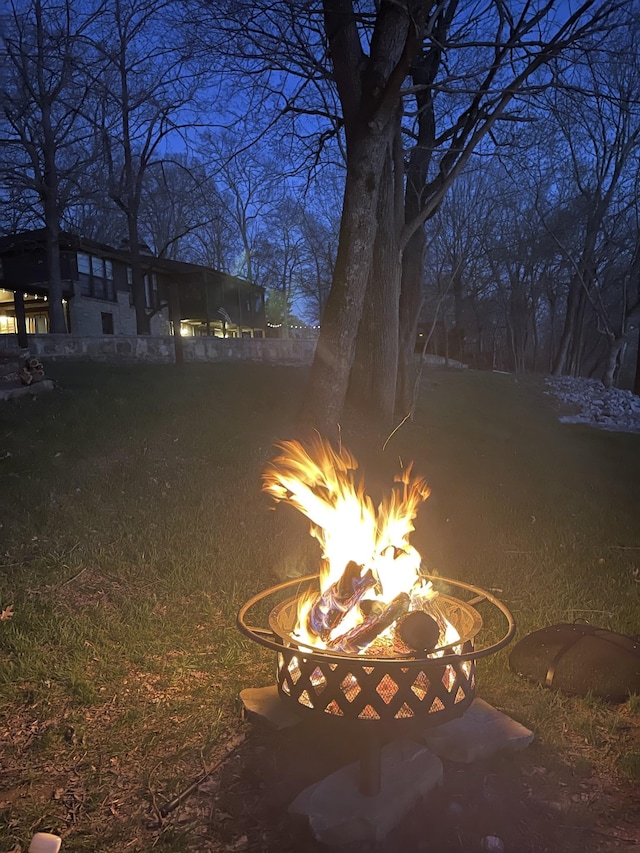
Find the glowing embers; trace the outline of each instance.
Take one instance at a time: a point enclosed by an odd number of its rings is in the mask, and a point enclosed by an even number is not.
[[[317,666],[311,675],[311,682],[315,691],[316,695],[320,695],[326,686],[326,679],[322,670]]]
[[[465,694],[462,688],[463,687],[459,687],[454,700],[454,704],[458,704],[460,702],[464,701],[465,697]]]
[[[380,715],[376,711],[371,705],[366,705],[358,715],[358,718],[361,719],[380,720]]]
[[[425,673],[421,670],[418,674],[415,680],[411,685],[411,689],[417,698],[422,701],[426,696],[431,684]]]
[[[361,689],[355,677],[350,672],[343,680],[340,685],[340,687],[344,696],[350,703],[354,701],[361,692]]]
[[[301,674],[298,658],[294,656],[291,659],[288,668],[293,684],[297,684]]]
[[[385,703],[389,704],[398,691],[398,686],[392,678],[387,673],[376,687],[376,691]]]
[[[313,708],[314,706],[306,690],[302,692],[298,698],[298,701],[300,704],[309,708]]]

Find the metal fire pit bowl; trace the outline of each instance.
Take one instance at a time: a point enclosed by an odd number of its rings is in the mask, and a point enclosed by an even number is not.
[[[494,654],[510,642],[515,632],[515,623],[507,607],[487,591],[469,584],[445,578],[426,577],[436,588],[444,585],[474,596],[466,600],[455,598],[447,593],[438,595],[437,606],[458,631],[461,638],[455,643],[438,647],[429,653],[414,653],[377,656],[328,651],[304,645],[292,636],[297,616],[297,603],[301,594],[318,585],[319,575],[311,575],[266,589],[245,603],[238,613],[237,622],[239,630],[250,639],[276,652],[277,664],[277,685],[280,696],[302,714],[364,725],[377,734],[416,724],[423,727],[438,725],[460,716],[473,701],[476,685],[476,660]],[[508,626],[501,640],[477,649],[476,640],[484,622],[476,607],[483,602],[502,613]],[[247,624],[247,613],[260,604],[272,605],[267,618],[269,628]],[[276,603],[276,599],[285,591],[296,587],[295,596]]]

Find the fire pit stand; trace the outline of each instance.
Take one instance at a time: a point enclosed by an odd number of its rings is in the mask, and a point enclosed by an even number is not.
[[[360,792],[373,797],[380,791],[380,753],[381,739],[441,724],[461,716],[474,699],[476,687],[476,660],[495,653],[506,646],[515,635],[515,624],[509,609],[487,590],[456,580],[426,576],[436,591],[443,586],[473,596],[465,600],[451,596],[448,589],[437,596],[437,608],[457,630],[459,637],[455,642],[439,645],[430,652],[393,653],[389,655],[353,654],[307,646],[294,636],[300,594],[317,585],[319,575],[288,581],[262,591],[244,604],[236,617],[238,628],[245,636],[276,653],[276,679],[280,697],[302,715],[331,720],[336,724],[353,726],[363,737],[360,758]],[[477,648],[476,641],[484,622],[477,607],[484,603],[499,611],[507,623],[506,631],[499,641]],[[268,628],[249,624],[246,616],[260,605]],[[296,593],[293,597],[281,599],[288,590]]]

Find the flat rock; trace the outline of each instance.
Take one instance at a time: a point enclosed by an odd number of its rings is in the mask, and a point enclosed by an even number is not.
[[[393,741],[381,749],[381,790],[377,796],[366,796],[359,791],[360,762],[353,762],[306,789],[294,800],[289,809],[290,815],[307,817],[312,832],[317,841],[330,846],[337,847],[360,843],[380,843],[409,812],[435,788],[442,784],[443,766],[441,761],[423,746],[411,741]]]
[[[481,699],[476,698],[461,717],[433,728],[425,730],[420,739],[433,753],[446,760],[457,762],[468,763],[487,758],[501,751],[519,751],[527,747],[534,738],[533,732]]]
[[[245,689],[240,692],[240,698],[247,713],[256,715],[267,722],[274,730],[281,730],[297,725],[300,721],[300,717],[292,710],[287,702],[281,698],[275,685],[266,687]]]
[[[0,387],[0,401],[15,399],[24,396],[33,396],[43,391],[49,391],[54,390],[54,381],[46,379],[31,385],[10,385],[4,387]]]

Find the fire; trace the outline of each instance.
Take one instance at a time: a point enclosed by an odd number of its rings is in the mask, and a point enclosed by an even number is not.
[[[419,505],[429,497],[430,490],[424,478],[413,475],[411,464],[396,476],[391,491],[377,507],[367,493],[355,457],[345,448],[336,449],[319,436],[306,447],[298,441],[284,441],[277,444],[281,452],[269,465],[263,475],[263,487],[275,500],[290,503],[310,519],[312,534],[321,545],[320,590],[299,601],[296,639],[307,645],[344,652],[363,653],[374,642],[391,635],[394,626],[411,611],[428,612],[437,624],[434,646],[457,640],[455,629],[441,615],[434,600],[437,594],[421,573],[421,556],[409,542]]]

